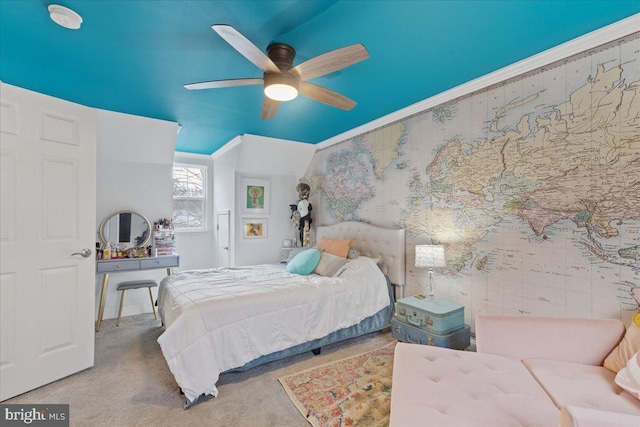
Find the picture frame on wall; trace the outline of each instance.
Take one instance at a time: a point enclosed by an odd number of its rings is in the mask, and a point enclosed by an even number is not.
[[[263,214],[268,214],[270,206],[270,179],[243,177],[241,181],[241,187],[242,195],[240,199],[242,203],[242,210],[244,213]]]
[[[256,239],[263,239],[267,238],[268,226],[268,222],[266,218],[243,218],[242,223],[242,238],[251,240]]]

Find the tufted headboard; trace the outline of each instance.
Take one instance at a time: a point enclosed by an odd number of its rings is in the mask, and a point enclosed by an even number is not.
[[[405,229],[385,228],[362,222],[350,221],[326,226],[318,226],[316,230],[316,240],[318,244],[323,237],[335,239],[350,240],[355,242],[350,246],[362,255],[370,257],[380,256],[382,259],[381,270],[388,276],[391,283],[398,286],[405,286]]]

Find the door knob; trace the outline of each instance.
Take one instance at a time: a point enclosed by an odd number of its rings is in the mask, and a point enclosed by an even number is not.
[[[87,258],[92,254],[92,250],[88,248],[86,248],[81,251],[82,252],[74,253],[70,254],[73,255],[80,255],[85,258]]]
[[[222,247],[223,250],[228,250],[229,248],[227,245],[226,247]]]

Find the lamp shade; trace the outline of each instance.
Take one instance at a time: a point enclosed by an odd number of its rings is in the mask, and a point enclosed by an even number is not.
[[[415,266],[419,268],[440,267],[445,267],[446,265],[444,249],[444,246],[440,245],[417,245],[415,248]]]

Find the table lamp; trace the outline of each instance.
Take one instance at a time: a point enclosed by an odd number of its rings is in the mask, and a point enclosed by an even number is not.
[[[433,286],[434,282],[433,267],[445,267],[446,263],[445,259],[444,246],[440,245],[416,245],[415,250],[415,266],[419,268],[429,268],[428,298],[434,299]]]

